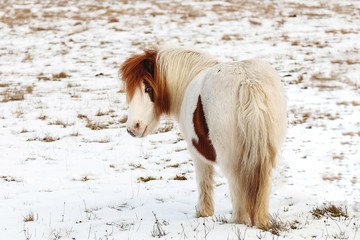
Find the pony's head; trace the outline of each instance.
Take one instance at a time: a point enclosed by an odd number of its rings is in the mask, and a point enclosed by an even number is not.
[[[152,132],[158,124],[161,114],[170,112],[169,94],[166,85],[164,74],[161,73],[157,64],[157,50],[150,49],[152,50],[147,50],[142,54],[133,55],[124,62],[120,68],[120,74],[125,85],[127,96],[127,103],[129,104],[129,108],[127,124],[127,130],[132,136],[143,137]]]

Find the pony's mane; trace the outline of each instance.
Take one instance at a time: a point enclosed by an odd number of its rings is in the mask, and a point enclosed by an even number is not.
[[[207,68],[211,67],[219,63],[219,61],[210,55],[194,49],[182,47],[165,47],[160,49],[157,55],[157,59],[156,59],[160,74],[165,77],[167,86],[170,96],[170,110],[173,115],[178,118],[184,94],[188,85],[194,78],[198,74],[203,70]]]
[[[143,54],[135,54],[130,57],[121,65],[119,73],[120,74],[124,83],[127,94],[127,102],[130,102],[133,97],[136,88],[140,86],[143,81],[145,81],[153,88],[154,94],[154,99],[155,111],[158,116],[163,113],[170,113],[169,94],[166,85],[165,78],[160,75],[157,66],[156,61],[158,50],[154,49],[148,49],[150,50],[145,50]]]
[[[136,87],[140,86],[144,80],[154,89],[154,103],[157,116],[163,113],[167,114],[171,113],[178,119],[184,94],[188,85],[192,81],[195,76],[205,69],[213,66],[219,63],[214,57],[196,50],[182,47],[166,47],[159,50],[155,49],[145,50],[143,54],[136,54],[131,56],[121,65],[119,73],[124,81],[127,94],[127,101],[130,102],[135,92]]]

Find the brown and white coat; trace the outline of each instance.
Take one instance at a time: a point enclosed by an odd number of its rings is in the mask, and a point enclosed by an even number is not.
[[[271,171],[276,162],[276,157],[284,137],[287,123],[286,118],[286,99],[279,77],[269,64],[258,60],[250,60],[228,63],[220,63],[209,55],[192,49],[180,48],[162,48],[158,50],[148,50],[141,54],[130,57],[123,63],[120,72],[125,85],[130,106],[127,127],[129,133],[134,136],[143,137],[152,132],[157,125],[161,114],[170,114],[178,121],[183,135],[188,144],[188,148],[194,159],[199,195],[197,210],[197,217],[211,216],[214,212],[213,199],[213,165],[217,164],[228,179],[232,202],[232,222],[251,224],[263,229],[269,226],[269,198],[271,186]]]

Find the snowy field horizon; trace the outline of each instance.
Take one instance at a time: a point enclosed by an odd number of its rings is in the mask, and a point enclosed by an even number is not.
[[[0,240],[61,239],[79,240],[166,239],[360,239],[360,24],[360,1],[277,1],[116,1],[112,0],[98,1],[23,1],[8,0],[0,2]],[[132,138],[126,131],[127,109],[126,98],[118,73],[121,63],[132,54],[141,53],[143,49],[163,45],[188,46],[207,52],[224,62],[256,58],[269,62],[278,72],[284,84],[288,101],[288,131],[274,172],[270,204],[270,213],[273,220],[272,228],[267,231],[244,225],[230,223],[231,207],[228,185],[221,171],[217,169],[214,193],[215,215],[207,218],[195,218],[195,206],[197,202],[197,190],[193,163],[177,124],[169,117],[163,117],[155,133],[143,139]]]

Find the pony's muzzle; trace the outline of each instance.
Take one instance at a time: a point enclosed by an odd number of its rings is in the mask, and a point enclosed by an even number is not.
[[[147,127],[147,125],[142,123],[141,121],[138,121],[133,124],[129,124],[131,125],[127,127],[127,131],[131,136],[136,137],[144,137]]]
[[[132,137],[136,137],[134,133],[129,129],[127,129],[127,131]]]

